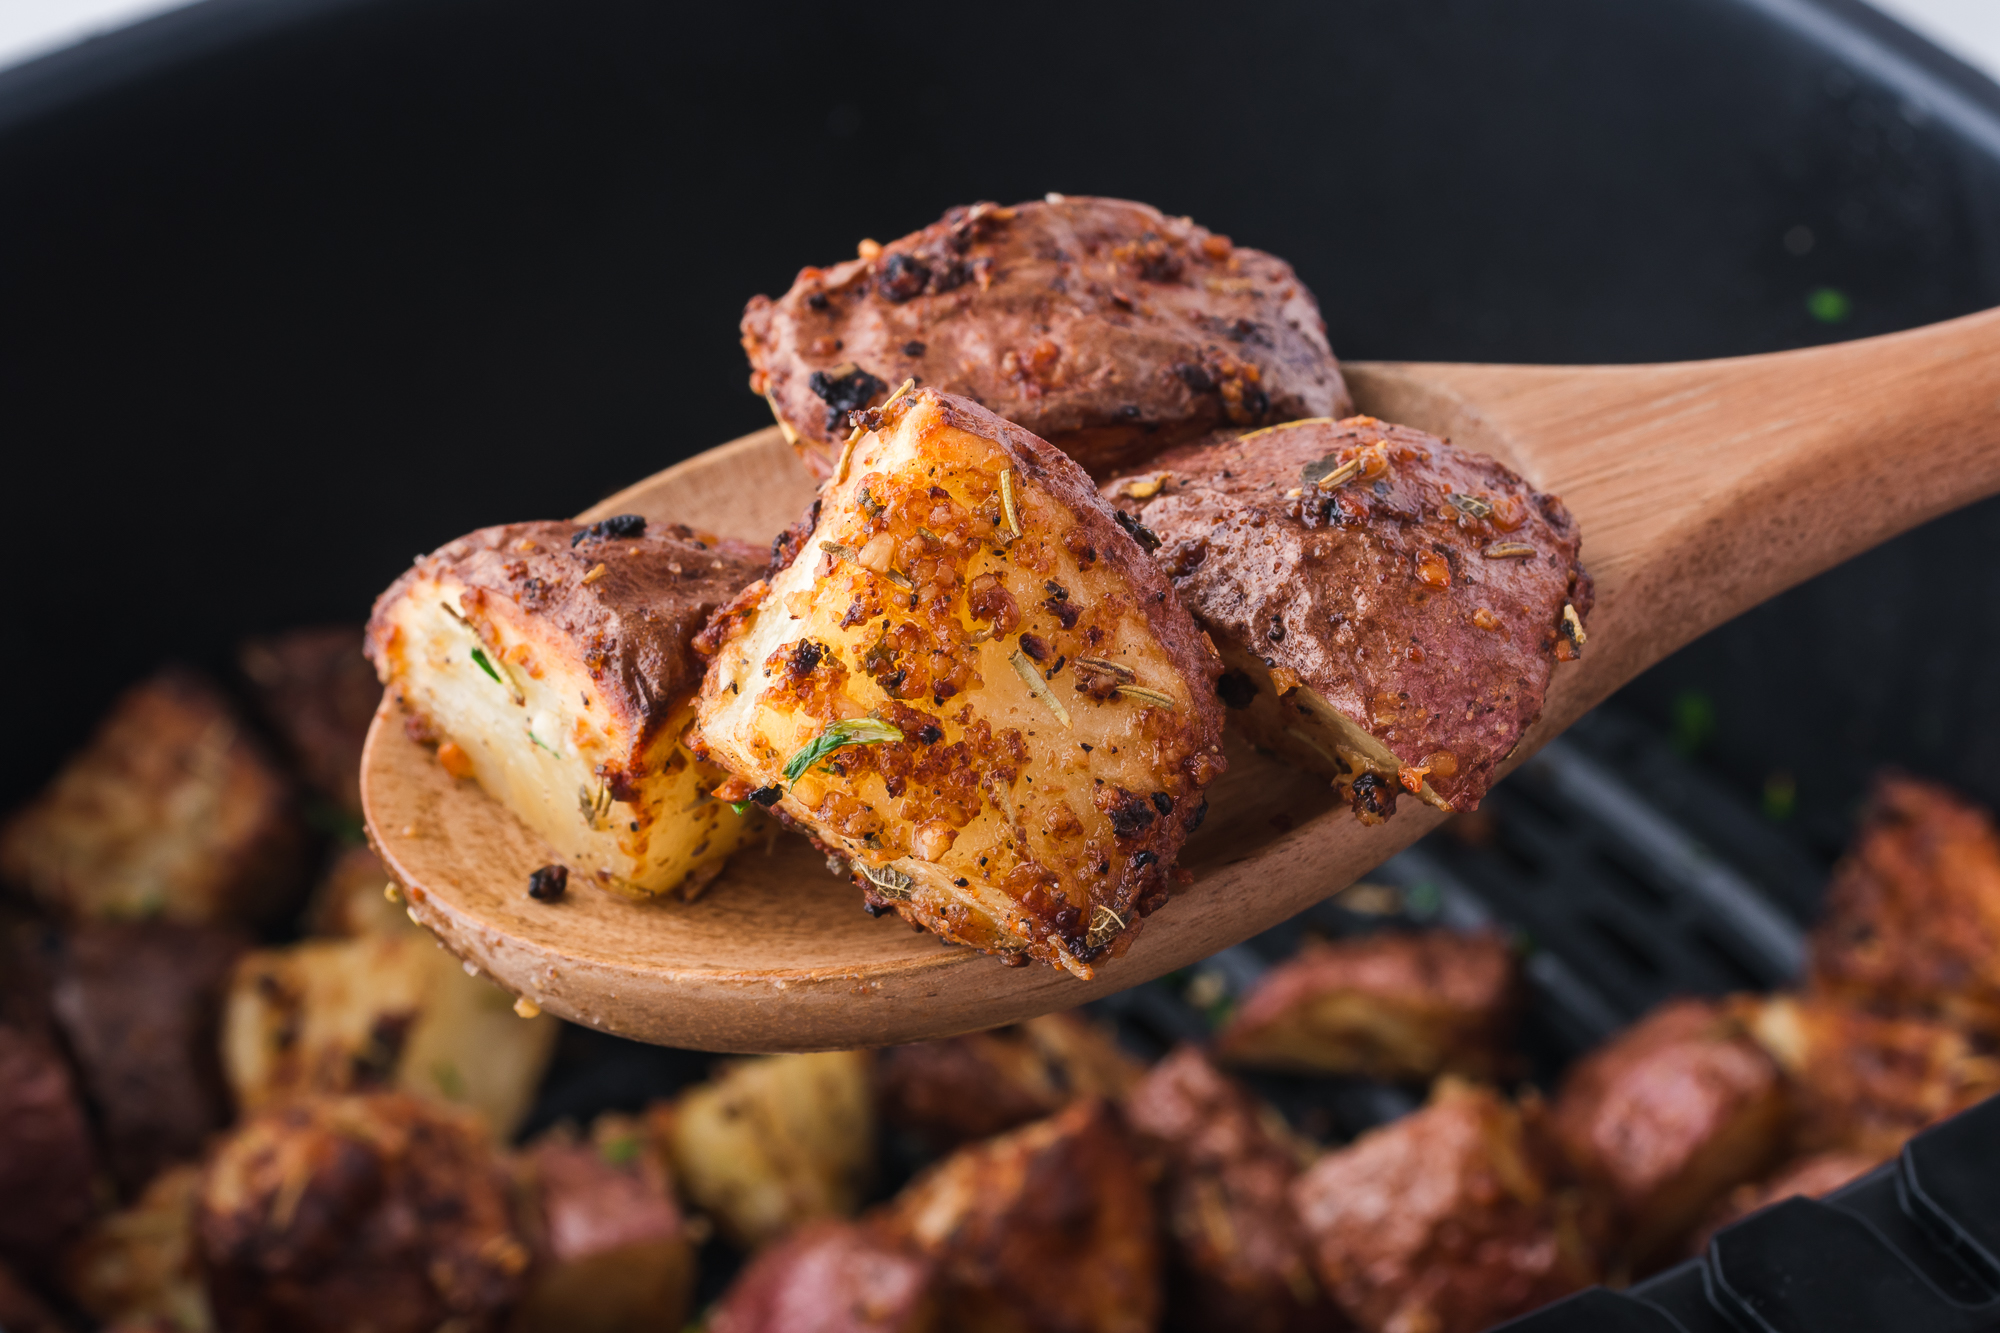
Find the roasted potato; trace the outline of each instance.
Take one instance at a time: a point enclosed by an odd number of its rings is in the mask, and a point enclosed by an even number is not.
[[[510,1134],[530,1104],[558,1032],[557,1021],[547,1016],[519,1017],[512,996],[486,979],[467,975],[459,962],[420,932],[305,943],[247,954],[236,967],[224,1014],[222,1052],[226,1075],[240,1109],[257,1110],[303,1094],[393,1088],[463,1104],[483,1113],[497,1134]]]
[[[1594,1277],[1592,1261],[1567,1199],[1552,1187],[1516,1108],[1492,1091],[1448,1077],[1440,1081],[1428,1106],[1320,1158],[1292,1187],[1293,1202],[1313,1245],[1317,1274],[1347,1315],[1366,1333],[1473,1333],[1586,1285]]]
[[[229,1104],[217,1053],[221,1008],[233,965],[247,943],[239,934],[216,927],[173,922],[120,922],[81,925],[66,935],[55,964],[52,1007],[95,1114],[108,1163],[122,1190],[131,1195],[168,1164],[198,1157],[207,1138],[228,1120]]]
[[[639,516],[623,516],[585,527],[555,521],[480,529],[418,562],[378,599],[368,629],[368,652],[413,734],[436,743],[439,762],[456,777],[469,776],[549,843],[577,878],[626,895],[697,894],[752,831],[754,823],[709,796],[724,776],[692,758],[681,742],[703,666],[688,647],[710,613],[756,577],[764,558],[739,543],[705,538],[680,525],[648,529]]]
[[[311,789],[357,820],[362,815],[358,779],[366,734],[383,692],[364,654],[359,625],[302,629],[246,641],[238,652],[238,665],[252,687],[261,713],[281,741],[295,767]]]
[[[745,1247],[761,1246],[811,1219],[853,1214],[874,1166],[874,1119],[870,1095],[869,1056],[863,1051],[764,1056],[730,1064],[712,1081],[694,1087],[652,1113],[654,1130],[664,1145],[677,1180],[689,1201],[712,1216],[726,1237]]]
[[[703,686],[698,731],[709,753],[737,777],[729,795],[770,805],[847,863],[873,910],[891,909],[939,935],[1024,965],[1031,956],[1090,977],[1094,960],[1122,951],[1142,917],[1166,901],[1175,854],[1207,808],[1201,790],[1223,769],[1213,653],[1156,568],[1068,458],[974,404],[923,388],[869,414],[848,459],[822,493],[808,537],[788,537],[789,564],[712,623],[701,645],[717,650]]]
[[[1181,447],[1154,460],[1146,473],[1108,482],[1103,492],[1158,537],[1160,558],[1189,609],[1215,639],[1231,671],[1219,683],[1233,722],[1257,743],[1333,780],[1365,823],[1386,819],[1403,791],[1446,810],[1473,810],[1540,710],[1556,662],[1581,650],[1593,586],[1578,560],[1580,531],[1557,497],[1538,492],[1496,461],[1406,427],[1355,417],[1340,421],[1307,421]]]
[[[987,202],[950,210],[939,222],[882,247],[864,241],[860,257],[825,269],[806,267],[785,297],[752,299],[741,322],[753,390],[765,397],[802,458],[822,478],[832,472],[847,433],[847,411],[873,406],[907,378],[972,398],[1072,455],[1093,474],[1226,423],[1245,425],[1346,413],[1350,404],[1315,301],[1287,263],[1144,205],[1112,199],[1054,196],[1006,209]]]
[[[522,1175],[529,1199],[530,1232],[536,1259],[527,1294],[509,1322],[509,1333],[665,1333],[682,1327],[695,1281],[695,1239],[676,1203],[666,1163],[651,1144],[643,1124],[621,1115],[604,1115],[593,1124],[588,1141],[561,1131],[545,1136],[522,1153]]]
[[[1813,938],[1808,973],[1811,987],[1865,1006],[1932,1015],[2000,1043],[2000,836],[1990,816],[1939,785],[1890,776],[1877,783],[1858,835],[1829,887],[1824,918]]]
[[[941,1152],[1049,1115],[1080,1096],[1120,1097],[1143,1076],[1143,1068],[1082,1014],[1072,1011],[1041,1016],[1019,1024],[953,1038],[884,1048],[875,1054],[877,1093],[885,1121]]]
[[[521,1293],[531,1254],[511,1215],[508,1175],[478,1116],[433,1100],[382,1093],[300,1099],[249,1116],[222,1141],[206,1166],[197,1207],[196,1234],[217,1325],[241,1333],[433,1333],[441,1328],[490,1333]]]
[[[64,1259],[65,1287],[77,1304],[107,1325],[148,1325],[180,1333],[209,1333],[214,1326],[198,1256],[194,1229],[203,1175],[201,1166],[182,1163],[155,1176],[132,1206],[100,1220]]]
[[[1300,1147],[1276,1114],[1215,1068],[1195,1047],[1183,1046],[1155,1065],[1125,1101],[1125,1115],[1142,1149],[1158,1163],[1160,1204],[1167,1244],[1166,1328],[1193,1333],[1317,1333],[1344,1322],[1313,1276],[1309,1247],[1288,1193],[1302,1165]]]
[[[1978,1051],[1963,1033],[1941,1023],[1915,1018],[1881,1018],[1833,998],[1777,996],[1744,1000],[1750,1033],[1785,1071],[1799,1110],[1798,1146],[1807,1151],[1842,1148],[1881,1160],[1894,1155],[1910,1136],[2000,1090],[2000,1058]]]
[[[1790,1126],[1786,1091],[1779,1071],[1725,1004],[1692,999],[1669,1002],[1577,1063],[1566,1077],[1551,1118],[1553,1133],[1579,1176],[1613,1205],[1633,1261],[1642,1266],[1670,1251],[1719,1198],[1738,1185],[1761,1177],[1785,1152]]]
[[[42,1272],[65,1243],[87,1223],[96,1209],[96,1162],[88,1122],[68,1069],[55,1049],[45,1041],[10,1025],[0,1025],[0,1201],[0,1261],[13,1261],[27,1271]]]
[[[84,749],[72,757],[44,791],[0,830],[0,876],[22,886],[53,914],[74,919],[163,917],[204,923],[262,919],[280,907],[295,884],[301,840],[287,784],[211,686],[189,672],[168,670],[130,689],[118,700]]]
[[[942,1327],[984,1333],[1138,1333],[1156,1328],[1161,1314],[1161,1266],[1154,1209],[1127,1132],[1108,1102],[1091,1097],[1051,1117],[961,1150],[923,1173],[882,1209],[877,1221],[883,1235],[936,1261],[941,1269]]]
[[[1312,942],[1261,977],[1215,1039],[1215,1054],[1223,1064],[1293,1072],[1358,1075],[1381,1080],[1419,1080],[1447,1071],[1474,1077],[1494,1077],[1506,1070],[1519,991],[1514,953],[1497,934],[1433,931],[1385,932],[1333,942]]]
[[[753,1258],[706,1321],[706,1333],[931,1333],[948,1327],[939,1321],[935,1264],[882,1239],[865,1227],[849,1222],[815,1221]]]
[[[337,854],[312,892],[305,917],[310,932],[320,936],[349,937],[376,934],[422,933],[423,929],[412,920],[403,902],[400,887],[390,893],[391,875],[376,855],[367,847],[352,847]]]

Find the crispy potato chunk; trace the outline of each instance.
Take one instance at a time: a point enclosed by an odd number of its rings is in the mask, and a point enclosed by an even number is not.
[[[1716,1207],[1686,1249],[1692,1255],[1703,1253],[1716,1231],[1770,1205],[1793,1197],[1822,1198],[1874,1169],[1881,1161],[1872,1155],[1843,1149],[1835,1149],[1794,1158],[1763,1181],[1736,1186]]]
[[[966,395],[1063,449],[1094,474],[1226,423],[1255,424],[1345,413],[1350,406],[1316,303],[1287,263],[1138,202],[1057,195],[1003,209],[989,202],[951,209],[939,222],[839,265],[805,268],[786,296],[752,298],[741,323],[754,391],[765,396],[801,457],[821,477],[836,465],[847,430],[846,410],[874,405],[906,378]]]
[[[679,1328],[687,1314],[695,1277],[694,1238],[676,1203],[666,1162],[650,1143],[643,1123],[612,1113],[593,1122],[589,1139],[581,1142],[573,1133],[552,1132],[523,1153],[522,1175],[529,1197],[530,1232],[537,1260],[527,1294],[509,1324],[509,1333],[648,1333]]]
[[[1143,1075],[1144,1070],[1105,1033],[1077,1011],[1040,1016],[1020,1024],[954,1038],[883,1048],[875,1057],[876,1084],[885,1121],[912,1134],[936,1150],[948,1150],[1046,1116],[1081,1096],[1122,1097]]]
[[[80,1098],[60,1055],[47,1042],[10,1025],[0,1024],[0,1201],[0,1258],[14,1260],[30,1271],[42,1271],[60,1247],[89,1220],[93,1212],[94,1151]]]
[[[676,1101],[653,1112],[655,1126],[688,1200],[714,1217],[724,1234],[745,1247],[760,1246],[811,1219],[853,1214],[874,1165],[874,1119],[870,1095],[869,1056],[863,1051],[761,1057],[733,1063],[712,1081],[684,1092]]]
[[[1533,1153],[1520,1112],[1492,1091],[1448,1078],[1441,1080],[1428,1106],[1319,1159],[1293,1186],[1293,1202],[1314,1246],[1317,1273],[1348,1316],[1369,1333],[1471,1333],[1559,1297],[1593,1280],[1592,1266],[1565,1198],[1555,1192]]]
[[[301,629],[246,641],[238,652],[238,665],[255,691],[260,712],[278,736],[295,767],[311,789],[357,820],[362,815],[358,781],[364,742],[383,690],[363,652],[363,633],[359,625]]]
[[[1162,561],[1193,615],[1215,638],[1231,670],[1221,683],[1234,723],[1259,744],[1332,779],[1364,823],[1380,822],[1406,792],[1446,810],[1473,810],[1540,710],[1556,663],[1581,649],[1594,586],[1578,560],[1580,532],[1559,498],[1534,489],[1501,464],[1425,433],[1363,417],[1302,422],[1187,445],[1154,459],[1150,472],[1109,482],[1103,492],[1158,536]]]
[[[531,1252],[512,1222],[508,1175],[478,1116],[439,1102],[392,1093],[303,1099],[253,1115],[221,1142],[205,1169],[195,1227],[217,1322],[220,1328],[291,1333],[433,1333],[441,1327],[488,1333],[520,1293]]]
[[[211,923],[262,918],[278,908],[294,883],[300,839],[286,784],[213,688],[189,673],[169,670],[129,690],[112,708],[87,746],[72,758],[39,797],[0,830],[0,875],[21,886],[55,914],[80,919],[152,917]]]
[[[934,1263],[879,1238],[860,1225],[844,1222],[823,1221],[811,1224],[754,1257],[713,1312],[706,1326],[708,1333],[932,1333],[940,1328]]]
[[[1670,1002],[1580,1061],[1569,1073],[1554,1108],[1551,1126],[1565,1153],[1586,1184],[1602,1193],[1616,1211],[1634,1259],[1641,1264],[1668,1251],[1725,1192],[1764,1173],[1784,1150],[1789,1124],[1785,1091],[1779,1071],[1723,1004],[1693,999]]]
[[[1846,1148],[1880,1160],[1895,1155],[1908,1137],[2000,1090],[2000,1058],[1978,1051],[1963,1033],[1940,1023],[1914,1018],[1884,1018],[1829,998],[1776,996],[1744,1001],[1751,1033],[1780,1065],[1791,1082],[1800,1113],[1799,1144],[1807,1150]]]
[[[944,1327],[985,1333],[1059,1331],[1063,1333],[1141,1333],[1156,1327],[1161,1313],[1160,1262],[1154,1211],[1137,1157],[1115,1112],[1101,1099],[1091,1098],[1006,1135],[964,1148],[918,1177],[885,1207],[878,1220],[886,1236],[936,1260],[942,1269]]]
[[[121,922],[84,925],[68,933],[55,960],[51,1006],[95,1111],[108,1163],[123,1192],[134,1193],[166,1165],[198,1156],[208,1136],[227,1122],[230,1107],[216,1050],[220,1013],[231,970],[246,941],[231,930],[175,922]]]
[[[419,932],[304,943],[245,955],[236,968],[224,1013],[222,1062],[240,1108],[252,1111],[303,1094],[391,1087],[464,1104],[484,1114],[497,1133],[508,1134],[525,1114],[549,1057],[559,1024],[547,1015],[524,1019],[514,1013],[512,996],[483,978],[466,975],[460,963]]]
[[[438,760],[455,776],[470,776],[552,846],[575,874],[612,891],[641,896],[675,891],[690,898],[719,873],[728,856],[754,831],[753,823],[708,796],[724,775],[694,760],[682,744],[702,666],[689,644],[713,611],[756,577],[764,557],[739,543],[702,537],[679,525],[646,531],[644,521],[631,515],[587,527],[554,521],[484,528],[419,561],[378,599],[368,630],[368,651],[391,695],[407,710],[413,732],[438,743]]]
[[[1272,1109],[1260,1106],[1245,1090],[1215,1068],[1196,1048],[1183,1046],[1156,1065],[1125,1101],[1125,1114],[1144,1151],[1159,1161],[1161,1204],[1168,1247],[1166,1327],[1196,1333],[1220,1328],[1248,1333],[1316,1333],[1342,1321],[1312,1274],[1309,1248],[1288,1194],[1301,1166],[1299,1146]]]
[[[1942,787],[1905,778],[1885,778],[1876,786],[1860,832],[1829,887],[1825,918],[1813,939],[1809,971],[1810,985],[1861,1004],[1931,1014],[2000,1042],[2000,834],[1989,815]]]
[[[752,799],[769,804],[847,862],[874,909],[891,909],[945,938],[1025,963],[1031,956],[1090,977],[1092,961],[1121,950],[1142,917],[1166,901],[1173,858],[1207,807],[1201,790],[1223,770],[1213,679],[1220,665],[1159,571],[1067,457],[973,404],[924,389],[871,413],[849,461],[822,492],[812,533],[752,607],[741,607],[710,628],[719,647],[703,687],[700,737]]]
[[[1468,935],[1437,929],[1410,933],[1381,933],[1329,943],[1311,943],[1261,978],[1216,1039],[1216,1058],[1229,1065],[1294,1072],[1348,1074],[1386,1080],[1418,1080],[1447,1071],[1475,1077],[1496,1077],[1504,1068],[1518,999],[1515,959],[1505,942],[1493,933]]]
[[[200,1267],[194,1229],[203,1173],[201,1167],[186,1163],[161,1172],[130,1207],[101,1220],[65,1258],[65,1287],[76,1303],[105,1324],[147,1324],[182,1333],[207,1333],[214,1327]]]

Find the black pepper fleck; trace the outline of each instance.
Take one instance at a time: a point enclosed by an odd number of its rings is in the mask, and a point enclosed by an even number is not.
[[[553,903],[563,897],[567,887],[568,867],[560,864],[549,864],[541,867],[532,872],[529,878],[528,895],[537,901]]]

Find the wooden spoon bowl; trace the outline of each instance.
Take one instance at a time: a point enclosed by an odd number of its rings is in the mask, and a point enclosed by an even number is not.
[[[1088,1001],[1195,962],[1319,902],[1436,826],[1442,816],[1412,800],[1382,827],[1363,828],[1320,782],[1233,742],[1228,773],[1211,792],[1211,816],[1181,858],[1195,878],[1151,918],[1125,958],[1100,964],[1091,983],[1047,967],[1014,968],[861,910],[860,895],[797,836],[743,851],[699,901],[638,904],[584,887],[549,905],[526,895],[529,872],[557,856],[473,783],[453,781],[385,703],[363,755],[362,790],[370,833],[418,919],[459,956],[542,1008],[577,1022],[655,1043],[720,1051],[808,1050],[894,1043],[979,1029]],[[1598,595],[1583,661],[1559,666],[1542,717],[1512,759],[1517,763],[1655,660],[1758,602],[1927,519],[2000,490],[2000,309],[1904,333],[1794,353],[1652,366],[1556,367],[1350,363],[1343,367],[1361,409],[1493,455],[1568,504],[1579,520]],[[814,484],[773,427],[706,452],[630,487],[582,515],[588,521],[627,511],[762,543],[804,511]]]

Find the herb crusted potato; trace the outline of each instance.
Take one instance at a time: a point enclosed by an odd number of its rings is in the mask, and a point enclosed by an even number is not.
[[[1157,567],[1067,456],[969,401],[924,388],[867,413],[814,510],[809,535],[787,534],[788,565],[716,617],[700,644],[714,653],[699,705],[699,735],[708,755],[737,776],[724,796],[770,806],[848,864],[874,910],[892,909],[938,934],[1024,965],[1031,956],[1086,977],[1166,898],[1173,857],[1206,810],[1202,789],[1224,769],[1214,681],[1221,664]]]
[[[562,522],[523,523],[479,530],[422,559],[379,598],[367,634],[367,650],[391,695],[407,710],[412,733],[437,744],[439,761],[456,777],[470,776],[553,846],[573,870],[603,888],[631,895],[699,891],[752,830],[743,817],[706,796],[723,774],[703,771],[681,745],[702,666],[688,645],[709,614],[755,577],[763,557],[738,543],[705,538],[680,525],[648,529],[644,518],[629,514],[588,526]]]

